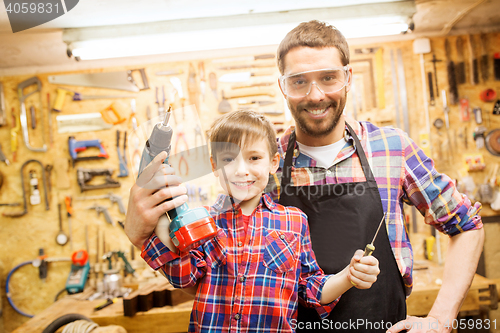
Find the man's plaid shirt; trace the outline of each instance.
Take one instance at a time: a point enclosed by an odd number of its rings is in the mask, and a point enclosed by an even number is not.
[[[358,122],[351,118],[345,117],[357,135],[362,145],[378,186],[384,211],[388,213],[386,217],[387,232],[399,269],[404,281],[407,297],[411,292],[413,281],[412,276],[413,254],[404,221],[403,203],[414,205],[424,217],[425,223],[450,236],[469,230],[482,228],[482,222],[478,213],[482,206],[478,202],[473,205],[467,197],[458,192],[452,180],[447,176],[436,171],[432,160],[402,131],[398,129],[385,127],[380,128],[368,122]],[[330,168],[316,167],[316,161],[300,152],[297,143],[295,147],[292,168],[291,185],[296,186],[331,184],[366,181],[354,141],[346,131],[346,142]],[[288,140],[293,128],[289,128],[278,141],[278,150],[281,156],[280,168],[275,176],[271,177],[266,191],[272,194],[274,200],[277,201],[281,189],[279,185],[284,159],[288,144]]]

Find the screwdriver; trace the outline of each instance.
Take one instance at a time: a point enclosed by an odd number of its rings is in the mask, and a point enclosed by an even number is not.
[[[70,196],[66,196],[65,198],[65,202],[67,213],[68,222],[69,236],[70,246],[70,250],[71,252],[73,247],[72,236],[72,230],[71,219],[73,211],[72,210],[72,199]]]
[[[373,244],[383,223],[385,219],[387,213],[384,213],[382,220],[381,220],[377,230],[371,243],[366,245],[364,253],[363,257],[364,256],[368,256],[372,255],[373,251],[375,250],[375,246]]]

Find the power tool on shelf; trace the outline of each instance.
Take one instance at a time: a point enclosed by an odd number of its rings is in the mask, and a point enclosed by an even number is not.
[[[217,232],[217,228],[214,221],[206,209],[201,207],[190,209],[186,202],[184,204],[169,211],[161,217],[155,231],[160,240],[164,241],[163,236],[167,230],[173,244],[182,252],[187,251],[200,245],[215,236]],[[168,154],[163,163],[168,165],[168,157],[170,153],[173,131],[171,127],[168,123],[171,113],[171,106],[166,112],[163,122],[157,123],[154,127],[152,132],[144,147],[139,168],[139,175],[143,170],[160,152],[164,151]]]

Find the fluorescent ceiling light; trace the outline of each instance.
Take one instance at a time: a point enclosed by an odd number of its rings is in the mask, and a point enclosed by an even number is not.
[[[408,30],[408,19],[416,12],[414,1],[406,1],[395,2],[295,11],[259,14],[171,21],[154,22],[149,24],[67,29],[63,34],[63,38],[72,54],[82,60],[113,58],[211,50],[271,45],[278,45],[285,35],[299,23],[313,19],[328,22],[336,27],[348,38],[352,38],[395,35]]]

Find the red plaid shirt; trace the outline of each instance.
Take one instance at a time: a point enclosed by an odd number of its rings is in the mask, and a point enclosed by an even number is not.
[[[186,253],[176,254],[169,250],[154,234],[144,246],[141,255],[153,269],[161,269],[165,274],[173,286],[180,288],[192,287],[199,282],[191,317],[189,332],[289,332],[295,331],[297,300],[309,307],[315,307],[322,318],[326,318],[339,299],[325,306],[320,305],[322,287],[329,276],[324,274],[316,262],[315,256],[312,250],[306,214],[294,207],[285,207],[274,202],[269,195],[263,195],[260,203],[251,216],[247,231],[245,234],[242,212],[238,205],[232,205],[228,196],[221,195],[212,207],[207,207],[219,228],[217,236],[196,249]]]

